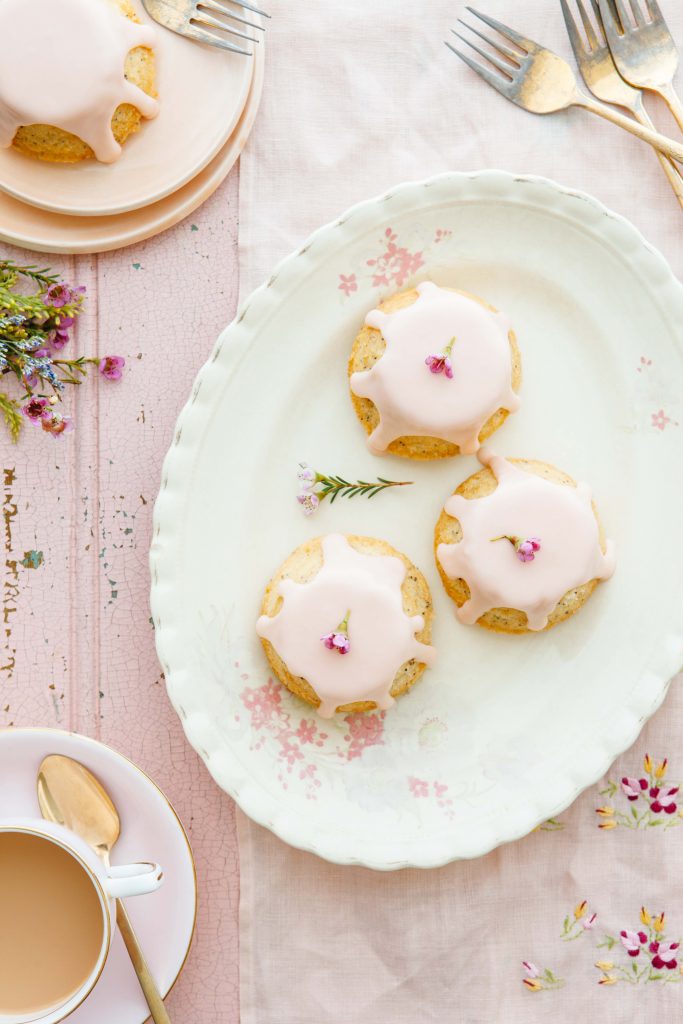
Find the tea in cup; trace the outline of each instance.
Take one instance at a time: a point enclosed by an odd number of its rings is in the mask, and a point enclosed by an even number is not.
[[[107,869],[96,855],[80,838],[61,826],[42,820],[0,821],[0,1024],[57,1024],[83,1001],[99,979],[107,959],[115,923],[115,899],[152,892],[161,885],[162,872],[157,864],[137,864]]]

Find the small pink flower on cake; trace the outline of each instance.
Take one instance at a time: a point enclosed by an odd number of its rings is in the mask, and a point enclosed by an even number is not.
[[[429,354],[425,360],[425,365],[427,365],[431,373],[437,375],[442,373],[449,379],[453,379],[453,372],[451,358],[452,347],[456,339],[454,336],[446,346],[441,354]]]
[[[349,654],[350,646],[350,642],[348,634],[348,623],[351,611],[347,611],[345,618],[339,623],[335,630],[324,635],[320,638],[322,643],[328,650],[332,650],[341,655]]]
[[[503,535],[492,539],[492,542],[503,540],[509,541],[515,549],[516,555],[521,562],[530,562],[534,560],[536,555],[541,550],[541,540],[537,537],[523,538],[512,535]]]

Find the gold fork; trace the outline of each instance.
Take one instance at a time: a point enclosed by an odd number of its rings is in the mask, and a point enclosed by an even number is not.
[[[574,0],[584,29],[585,37],[581,35],[579,28],[572,14],[567,0],[560,0],[568,33],[574,54],[585,84],[599,100],[616,104],[630,111],[639,123],[655,128],[644,107],[642,92],[628,84],[618,72],[605,38],[598,0],[590,0],[595,18],[595,27],[582,0]],[[681,205],[683,206],[683,179],[673,164],[659,151],[655,151]]]
[[[475,28],[462,23],[493,48],[493,52],[484,50],[454,30],[454,34],[473,49],[500,72],[494,72],[446,42],[450,49],[499,92],[517,105],[533,113],[545,114],[579,106],[606,119],[660,150],[675,160],[683,162],[683,146],[590,97],[578,89],[575,76],[568,64],[557,55],[492,18],[467,6],[469,12],[495,30],[518,49],[512,49]]]
[[[655,92],[664,99],[681,128],[683,128],[683,106],[674,89],[672,82],[678,66],[678,51],[656,0],[646,0],[648,18],[644,13],[637,0],[630,0],[632,21],[623,0],[600,0],[600,9],[608,43],[620,74],[633,86]]]

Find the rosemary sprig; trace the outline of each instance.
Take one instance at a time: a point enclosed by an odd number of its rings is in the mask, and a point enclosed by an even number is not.
[[[6,394],[0,392],[0,413],[5,422],[13,442],[16,443],[19,437],[23,421],[18,402]]]
[[[373,481],[358,480],[350,481],[340,475],[322,473],[309,467],[306,463],[300,463],[299,478],[303,491],[296,496],[306,515],[311,515],[325,499],[329,498],[331,504],[339,497],[352,498],[359,495],[371,498],[389,488],[408,486],[412,485],[413,481],[395,481],[380,477]]]
[[[39,284],[46,287],[58,281],[58,275],[50,273],[50,268],[39,268],[35,265],[19,265],[10,259],[2,259],[0,262],[0,283],[6,287],[13,287],[21,275]]]
[[[317,492],[321,500],[330,497],[330,503],[334,502],[337,497],[353,498],[357,495],[365,496],[371,498],[387,488],[412,485],[413,481],[393,481],[379,477],[373,482],[359,480],[352,483],[340,476],[316,474],[316,482],[322,485]]]

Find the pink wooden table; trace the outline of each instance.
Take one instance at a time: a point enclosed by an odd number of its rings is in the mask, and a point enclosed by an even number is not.
[[[58,442],[27,424],[19,446],[11,446],[4,431],[0,436],[4,557],[0,633],[0,726],[49,726],[74,730],[107,742],[134,760],[158,782],[175,806],[190,836],[197,862],[200,899],[197,932],[187,966],[167,1002],[173,1019],[198,1024],[235,1024],[239,1020],[237,923],[239,882],[233,801],[218,789],[188,743],[169,701],[156,654],[150,614],[148,557],[153,505],[176,417],[218,333],[234,315],[238,289],[237,222],[238,172],[236,168],[214,197],[188,219],[156,239],[112,254],[75,258],[35,255],[35,262],[62,270],[67,278],[88,287],[88,303],[71,350],[85,355],[119,353],[128,360],[123,382],[94,381],[68,393],[66,403],[76,418],[76,431]],[[27,254],[18,250],[10,255],[27,263]]]

